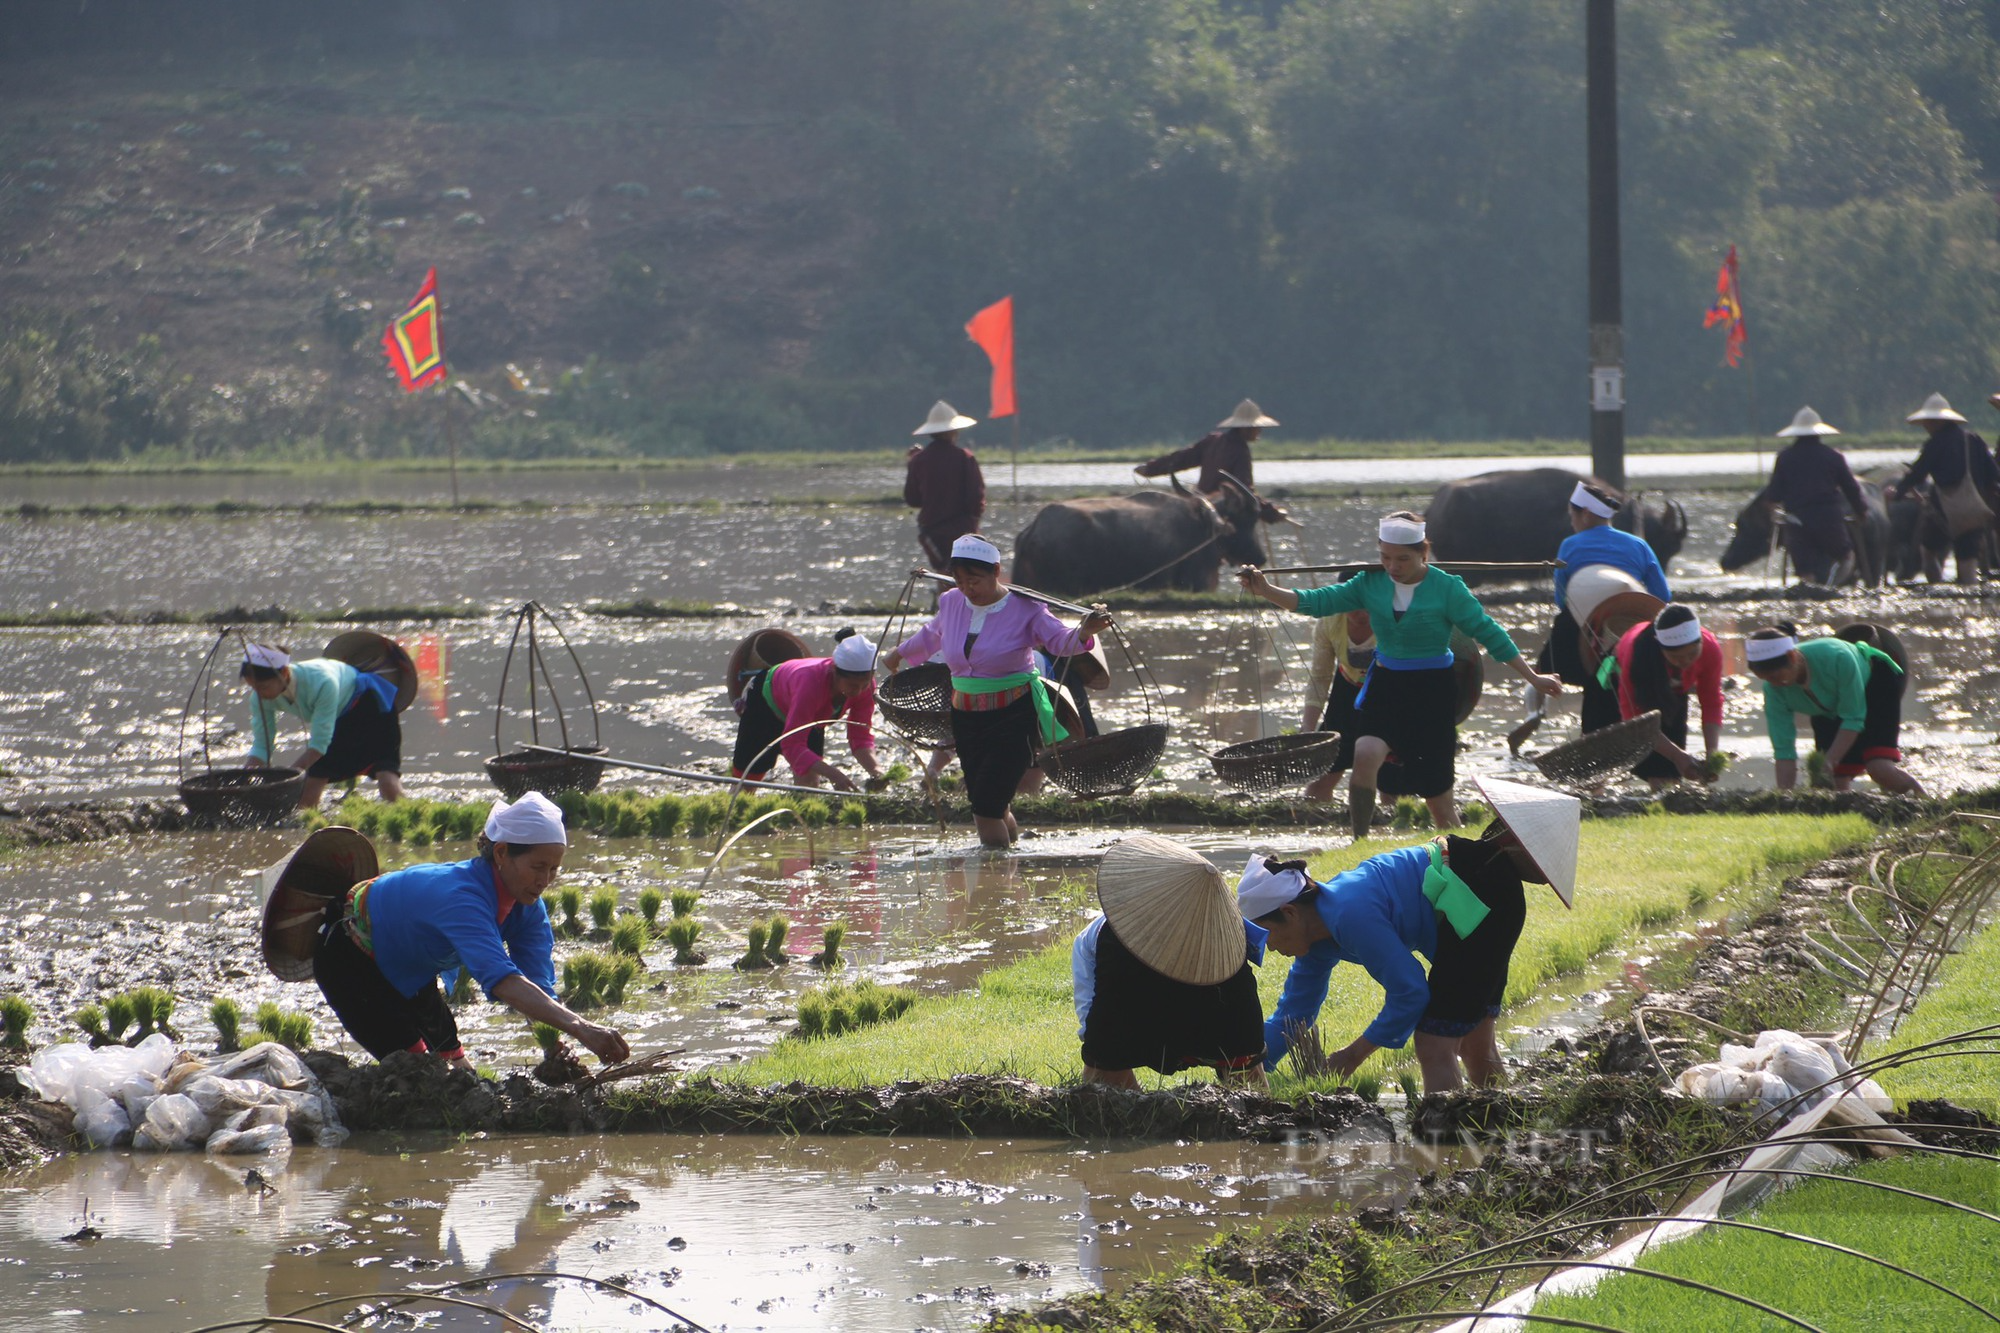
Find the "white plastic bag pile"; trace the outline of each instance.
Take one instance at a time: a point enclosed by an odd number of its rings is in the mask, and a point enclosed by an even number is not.
[[[273,1043],[262,1043],[243,1052],[208,1060],[177,1050],[173,1040],[156,1032],[134,1047],[67,1044],[44,1049],[33,1056],[23,1081],[44,1100],[62,1103],[75,1112],[74,1128],[94,1149],[125,1145],[156,1151],[205,1150],[212,1154],[287,1154],[295,1138],[331,1148],[348,1137],[329,1094],[293,1051]]]
[[[1847,1091],[1873,1112],[1892,1110],[1893,1101],[1874,1080],[1851,1075],[1851,1066],[1831,1039],[1805,1037],[1783,1029],[1760,1032],[1751,1047],[1724,1043],[1717,1061],[1696,1065],[1682,1072],[1675,1083],[1682,1093],[1721,1106],[1757,1103],[1760,1113],[1772,1112],[1785,1105],[1789,1115],[1797,1115]]]

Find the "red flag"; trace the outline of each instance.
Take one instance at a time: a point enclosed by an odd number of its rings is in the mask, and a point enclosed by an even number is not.
[[[414,392],[440,380],[448,373],[443,359],[435,267],[428,271],[422,287],[405,312],[392,320],[381,340],[385,354],[406,392]]]
[[[1013,307],[1011,295],[978,312],[965,327],[969,338],[984,350],[992,365],[989,418],[997,418],[1014,414],[1016,410],[1014,383]]]
[[[1722,324],[1726,326],[1725,355],[1727,364],[1733,367],[1739,364],[1747,340],[1740,298],[1737,252],[1733,244],[1717,274],[1717,299],[1705,314],[1704,328]]]

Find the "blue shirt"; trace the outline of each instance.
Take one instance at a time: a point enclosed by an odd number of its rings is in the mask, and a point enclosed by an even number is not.
[[[1437,947],[1437,912],[1421,891],[1430,860],[1426,844],[1378,854],[1329,881],[1312,902],[1329,934],[1293,961],[1278,1005],[1266,1023],[1265,1069],[1273,1069],[1288,1050],[1287,1030],[1292,1024],[1313,1025],[1325,1001],[1333,968],[1344,961],[1362,965],[1387,993],[1381,1010],[1362,1036],[1380,1048],[1400,1048],[1406,1044],[1430,1000],[1427,972],[1412,954],[1432,959]]]
[[[1072,973],[1075,1007],[1078,1020],[1078,1038],[1082,1039],[1089,1011],[1094,998],[1098,940],[1106,918],[1100,913],[1091,920],[1076,938],[1072,950]],[[1251,963],[1262,965],[1268,932],[1263,927],[1245,920],[1246,956]]]
[[[1623,570],[1639,580],[1648,592],[1664,601],[1672,601],[1672,596],[1664,571],[1651,547],[1640,537],[1605,525],[1593,527],[1573,534],[1562,542],[1557,557],[1567,566],[1554,570],[1554,592],[1558,606],[1565,605],[1569,577],[1584,565],[1603,564]]]
[[[495,986],[510,975],[523,975],[553,997],[557,991],[552,959],[553,935],[544,903],[514,904],[504,921],[496,920],[500,898],[492,865],[479,857],[467,861],[418,865],[380,876],[367,889],[366,906],[375,961],[387,980],[402,994],[412,997],[441,973],[463,966],[490,997]]]

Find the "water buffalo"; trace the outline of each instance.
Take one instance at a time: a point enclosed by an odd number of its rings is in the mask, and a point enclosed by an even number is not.
[[[1495,471],[1446,482],[1434,492],[1426,513],[1435,559],[1441,562],[1464,561],[1524,562],[1553,560],[1563,540],[1572,533],[1568,513],[1568,498],[1584,476],[1555,467],[1518,471]],[[1665,568],[1680,550],[1687,535],[1687,516],[1679,503],[1668,498],[1664,503],[1643,505],[1644,537]],[[1622,514],[1617,526],[1629,528],[1629,521]],[[1476,572],[1467,575],[1468,581],[1477,581]]]
[[[1095,497],[1054,502],[1042,508],[1016,538],[1010,576],[1022,584],[1060,595],[1077,596],[1130,585],[1142,589],[1215,590],[1222,562],[1265,565],[1270,559],[1259,521],[1264,508],[1252,494],[1230,485],[1210,499],[1188,491],[1176,481],[1171,491],[1147,490],[1123,497]]]
[[[1850,522],[1849,531],[1854,549],[1853,555],[1836,574],[1836,582],[1846,583],[1858,578],[1869,587],[1879,586],[1883,580],[1891,532],[1890,519],[1881,486],[1870,480],[1859,480],[1866,512],[1859,522]],[[1771,548],[1773,520],[1760,492],[1738,514],[1732,539],[1719,560],[1724,572],[1733,572],[1763,558]]]

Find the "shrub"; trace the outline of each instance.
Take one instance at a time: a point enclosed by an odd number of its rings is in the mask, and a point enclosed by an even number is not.
[[[242,1015],[240,1004],[228,997],[219,997],[212,1002],[208,1012],[210,1020],[217,1033],[217,1051],[222,1055],[240,1050],[240,1035]]]

